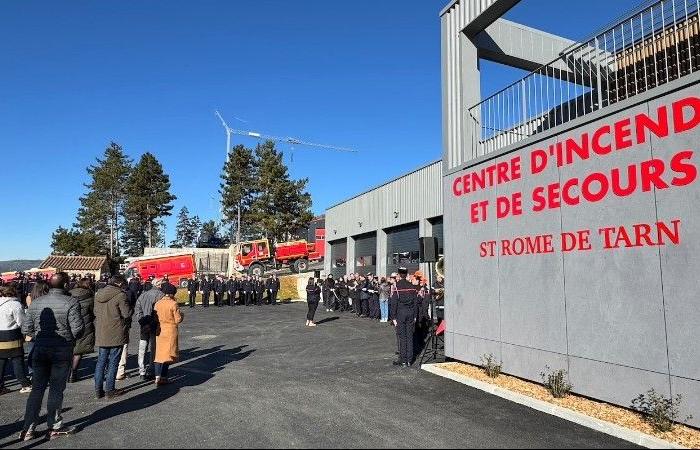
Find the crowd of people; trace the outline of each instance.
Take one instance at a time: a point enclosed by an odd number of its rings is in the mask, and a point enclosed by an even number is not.
[[[444,288],[444,279],[439,276],[435,285],[431,286],[427,277],[421,272],[409,274],[407,269],[403,268],[389,277],[380,277],[372,275],[353,274],[336,279],[331,274],[323,281],[310,277],[307,287],[308,312],[306,326],[315,328],[314,316],[322,300],[327,312],[346,312],[395,327],[397,334],[397,353],[399,357],[393,365],[409,367],[413,364],[415,356],[414,350],[424,343],[430,329],[431,319],[429,308],[432,300],[441,301]]]
[[[21,442],[36,439],[39,416],[45,393],[48,388],[47,411],[48,439],[54,439],[75,433],[76,429],[64,425],[61,413],[66,385],[77,381],[82,360],[85,355],[97,353],[94,371],[95,393],[97,399],[113,400],[123,395],[123,391],[116,388],[116,381],[126,379],[126,357],[132,325],[139,327],[140,336],[138,357],[139,373],[143,381],[153,381],[157,387],[169,384],[168,373],[170,365],[178,360],[179,346],[178,326],[184,320],[175,297],[177,288],[164,279],[152,279],[143,284],[138,280],[129,282],[120,274],[97,282],[91,277],[70,277],[64,273],[57,273],[48,279],[42,277],[29,280],[25,277],[0,285],[0,395],[11,393],[4,385],[5,365],[9,362],[21,388],[19,393],[28,394],[23,430],[20,436]]]
[[[128,281],[119,275],[97,281],[91,276],[82,277],[56,273],[51,278],[19,276],[10,283],[0,282],[0,395],[11,393],[4,385],[5,366],[9,364],[19,385],[21,394],[28,394],[23,431],[19,439],[26,442],[35,439],[43,398],[48,388],[47,410],[48,438],[53,439],[75,433],[75,429],[64,425],[61,413],[66,384],[77,382],[85,355],[96,354],[94,373],[96,399],[113,400],[123,395],[116,382],[126,379],[127,356],[132,325],[139,328],[138,373],[142,380],[160,386],[168,384],[169,365],[178,360],[178,326],[184,320],[176,299],[177,288],[165,277],[161,279],[135,277]],[[306,326],[315,327],[314,316],[322,301],[327,312],[347,313],[395,327],[397,336],[397,366],[408,367],[414,363],[416,346],[425,342],[432,320],[429,310],[432,300],[439,300],[444,285],[441,277],[433,287],[421,272],[410,274],[403,268],[389,277],[355,274],[336,279],[331,275],[324,280],[310,277],[307,289],[308,312]],[[267,279],[251,276],[229,278],[205,276],[188,279],[189,307],[194,308],[197,294],[201,294],[204,307],[209,307],[212,294],[214,306],[276,304],[281,281],[274,275]]]

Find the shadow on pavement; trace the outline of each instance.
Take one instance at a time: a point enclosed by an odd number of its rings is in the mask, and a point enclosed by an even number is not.
[[[324,319],[320,321],[316,322],[316,325],[321,325],[339,320],[341,318],[336,316],[337,317],[332,317]]]
[[[201,385],[212,379],[216,373],[222,370],[229,364],[243,360],[255,352],[255,349],[246,350],[247,344],[233,349],[225,349],[221,346],[201,350],[196,348],[180,351],[180,360],[184,362],[174,366],[170,371],[170,378],[172,384],[156,388],[152,382],[139,382],[124,388],[123,392],[128,393],[149,386],[154,388],[141,393],[135,396],[111,403],[87,416],[66,423],[67,426],[76,426],[79,432],[86,428],[111,418],[154,406],[179,393],[181,389]],[[0,437],[7,437],[13,434],[19,434],[22,429],[23,421],[0,427]],[[46,440],[37,440],[21,448],[31,448],[42,444]],[[16,440],[7,445],[17,445],[20,441]]]

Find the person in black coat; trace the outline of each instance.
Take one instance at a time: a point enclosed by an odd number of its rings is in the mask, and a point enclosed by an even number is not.
[[[360,299],[360,317],[369,317],[369,312],[370,290],[370,283],[368,279],[361,277],[359,285]]]
[[[263,304],[265,289],[265,283],[262,279],[258,277],[256,280],[255,284],[255,288],[256,302],[257,306],[262,306]]]
[[[321,288],[319,284],[315,278],[310,278],[306,289],[307,295],[308,310],[306,324],[307,327],[317,327],[313,320],[320,301],[321,292]]]
[[[226,290],[226,284],[223,277],[217,277],[214,283],[215,297],[215,303],[217,307],[222,307]]]
[[[189,295],[189,307],[194,309],[196,300],[196,296],[199,289],[199,282],[194,276],[188,280],[187,287]]]
[[[209,304],[210,297],[213,285],[211,279],[207,276],[202,278],[202,280],[200,284],[200,288],[202,293],[203,303],[203,307],[208,308]]]
[[[245,306],[251,306],[251,302],[253,298],[254,288],[253,282],[248,276],[244,276],[242,283],[241,283],[243,294]]]
[[[238,289],[237,282],[232,275],[226,283],[226,290],[228,294],[228,303],[230,307],[235,305],[236,292]]]
[[[398,280],[389,302],[394,305],[394,309],[396,312],[394,323],[396,327],[399,347],[399,360],[394,364],[409,367],[413,363],[414,351],[414,340],[415,324],[417,315],[418,293],[418,288],[406,279],[408,272],[406,268],[400,268]]]
[[[266,286],[268,293],[269,302],[273,305],[277,305],[277,297],[281,286],[279,278],[277,278],[276,274],[273,274],[272,277],[267,280],[267,286]]]
[[[323,282],[322,289],[323,299],[325,307],[327,312],[331,312],[334,308],[336,301],[334,294],[335,281],[334,280],[333,275],[328,275],[327,279]]]
[[[131,279],[128,284],[127,296],[129,303],[132,308],[134,307],[138,298],[142,294],[143,288],[140,277],[136,276]]]

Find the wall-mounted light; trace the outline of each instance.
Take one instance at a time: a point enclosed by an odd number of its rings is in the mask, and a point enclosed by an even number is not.
[[[399,218],[399,213],[400,212],[396,211],[394,213],[394,218],[397,219]]]
[[[333,230],[333,232],[336,236],[337,234],[337,230]]]
[[[364,224],[360,221],[358,221],[358,226],[361,228],[363,225]]]

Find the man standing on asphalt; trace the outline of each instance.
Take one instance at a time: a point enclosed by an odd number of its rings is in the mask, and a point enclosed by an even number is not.
[[[115,388],[120,359],[128,346],[128,341],[133,311],[129,305],[125,291],[127,281],[121,276],[114,276],[109,281],[108,286],[96,293],[94,310],[96,331],[96,341],[95,345],[98,349],[98,359],[95,371],[95,385],[97,399],[102,398],[106,395],[108,399],[112,399],[123,394]]]
[[[275,273],[272,277],[267,280],[267,287],[269,300],[271,305],[277,305],[277,299],[278,293],[280,289],[280,281]]]
[[[158,322],[153,312],[155,303],[164,297],[164,293],[161,290],[162,280],[155,280],[153,283],[153,289],[142,294],[137,300],[134,314],[134,318],[140,326],[140,335],[138,359],[139,369],[139,373],[143,381],[152,381],[156,378],[153,373],[154,365],[156,338],[156,334],[158,326]],[[146,353],[149,352],[149,357],[146,362]]]
[[[413,364],[414,351],[413,342],[417,312],[417,287],[407,280],[408,270],[405,268],[399,268],[399,278],[392,292],[390,302],[395,305],[396,316],[394,322],[396,328],[399,344],[399,360],[393,364],[408,368]]]
[[[215,293],[215,303],[217,307],[223,307],[224,298],[226,290],[226,284],[224,278],[221,276],[217,276],[214,287]]]
[[[196,296],[199,288],[199,283],[195,275],[188,280],[189,305],[190,309],[195,307]]]
[[[229,279],[226,284],[226,289],[228,293],[228,300],[229,306],[235,306],[236,292],[238,289],[237,282],[232,275],[231,275]]]
[[[207,274],[206,278],[203,277],[200,284],[200,288],[202,293],[203,305],[204,309],[209,307],[209,303],[212,287],[212,283]]]
[[[253,297],[254,287],[253,283],[248,276],[244,276],[242,284],[244,294],[245,302],[245,306],[250,306]]]
[[[84,331],[84,324],[78,301],[67,295],[65,290],[69,282],[69,276],[65,273],[57,273],[49,280],[50,290],[47,295],[35,299],[27,310],[22,326],[22,331],[25,336],[31,336],[34,343],[34,349],[32,355],[33,379],[33,389],[27,401],[24,426],[20,439],[26,442],[34,439],[45,392],[48,385],[49,391],[47,406],[48,411],[47,420],[49,440],[75,433],[75,427],[64,427],[61,415],[64,394],[72,362],[75,340],[81,337]]]

